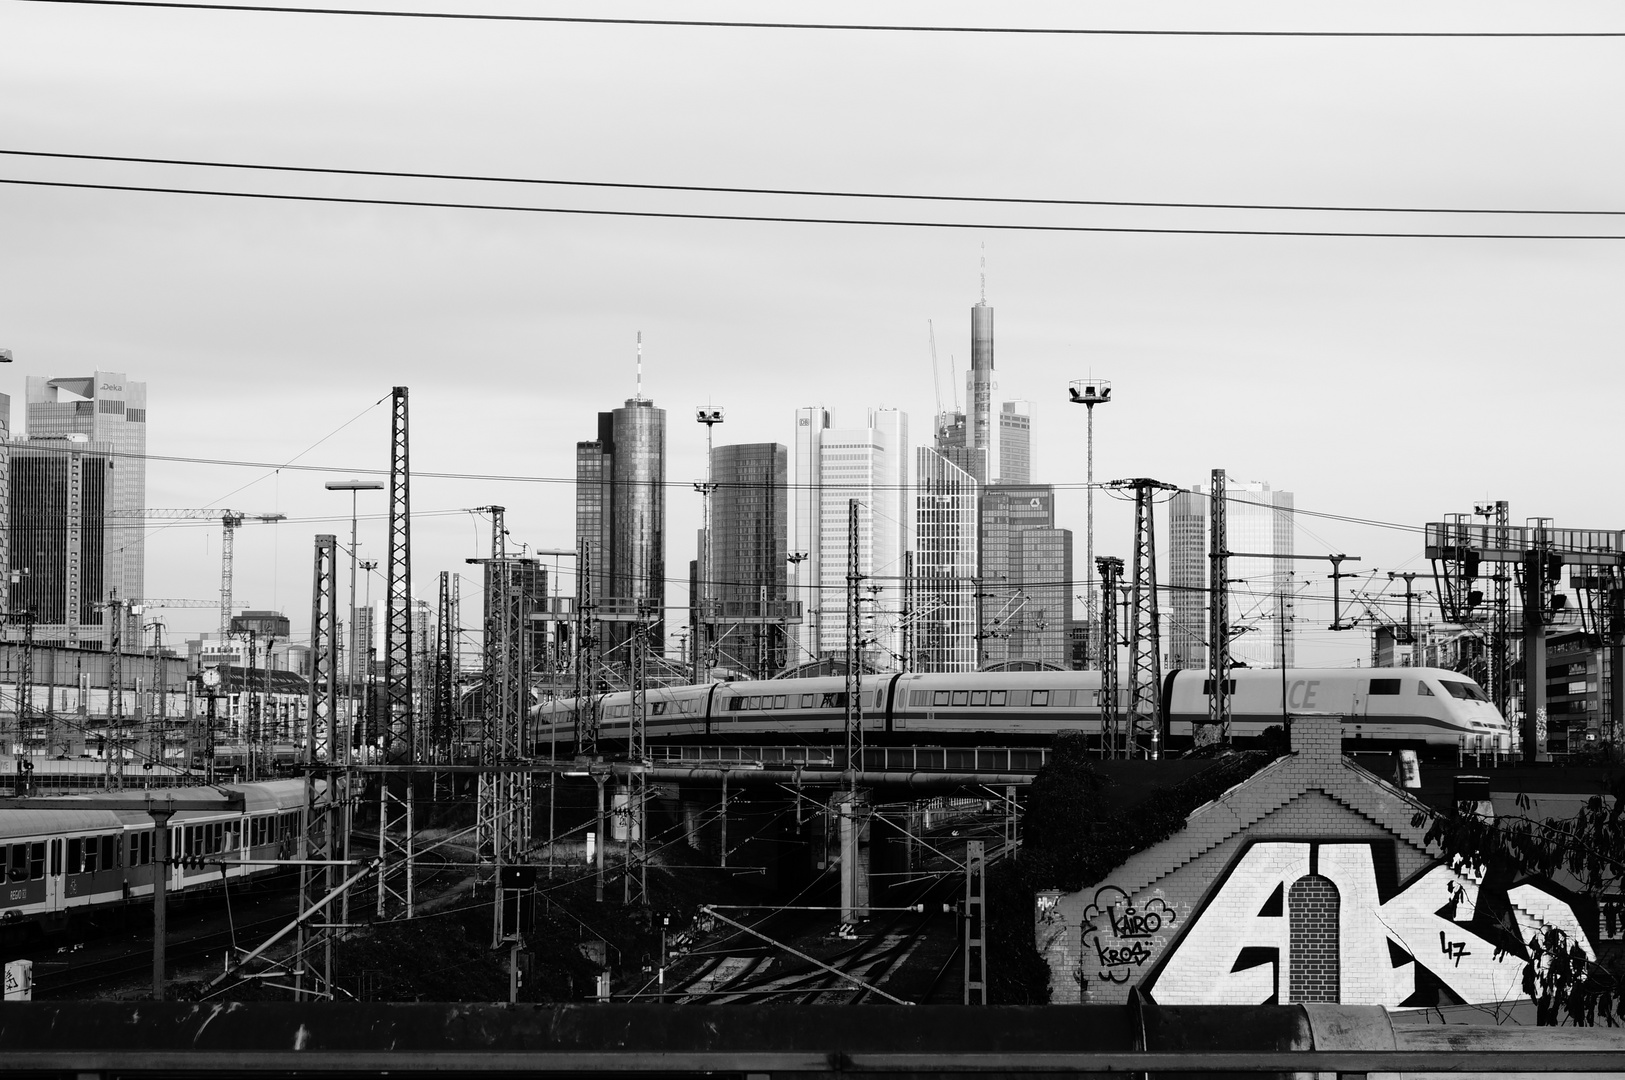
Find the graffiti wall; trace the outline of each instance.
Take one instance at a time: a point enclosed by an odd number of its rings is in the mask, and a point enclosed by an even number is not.
[[[1406,883],[1394,879],[1390,846],[1382,842],[1264,842],[1247,845],[1197,913],[1185,914],[1156,894],[1131,897],[1108,885],[1097,890],[1084,915],[1077,977],[1112,983],[1134,981],[1160,1004],[1244,1004],[1322,1001],[1395,1007],[1504,1001],[1519,997],[1526,955],[1521,944],[1546,926],[1562,930],[1589,952],[1592,946],[1567,901],[1531,883],[1497,891],[1439,864]]]

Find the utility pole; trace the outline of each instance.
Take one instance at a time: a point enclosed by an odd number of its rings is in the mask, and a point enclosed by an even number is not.
[[[1159,621],[1157,607],[1157,580],[1154,514],[1154,496],[1159,491],[1178,491],[1177,485],[1143,477],[1109,482],[1106,487],[1134,491],[1136,524],[1129,620],[1130,696],[1129,756],[1143,752],[1148,759],[1160,758],[1162,682]]]
[[[333,534],[318,534],[314,544],[311,635],[311,673],[304,754],[305,801],[300,839],[300,915],[296,954],[299,959],[294,982],[295,1000],[332,999],[332,928],[308,917],[339,882],[339,865],[334,860],[347,858],[348,830],[345,817],[347,774],[331,766],[340,760],[337,748],[342,741],[337,721],[337,672],[339,665],[336,574],[337,542]],[[322,766],[327,766],[325,785],[317,779]]]
[[[647,823],[646,807],[648,795],[646,770],[649,764],[647,741],[647,698],[646,694],[648,629],[656,614],[646,598],[637,600],[637,620],[633,625],[629,663],[629,677],[631,689],[631,711],[628,750],[627,856],[628,862],[624,879],[623,902],[629,906],[635,902],[646,908],[649,904],[647,877],[648,855],[646,843]]]
[[[1122,558],[1112,556],[1100,556],[1095,559],[1096,570],[1102,585],[1102,600],[1098,614],[1098,622],[1101,632],[1101,650],[1098,657],[1101,679],[1100,700],[1104,756],[1115,759],[1119,754],[1120,700],[1117,643],[1116,592],[1124,565]]]
[[[109,694],[106,726],[104,775],[108,778],[108,786],[116,790],[122,789],[124,776],[123,748],[122,750],[124,713],[122,660],[125,603],[114,589],[110,594],[104,610],[108,625],[108,686]]]
[[[860,610],[859,587],[861,579],[859,557],[859,501],[849,498],[847,549],[845,653],[846,657],[846,734],[847,766],[851,790],[855,794],[862,765],[864,735],[862,727],[862,695],[863,641],[860,630]]]
[[[389,530],[385,635],[385,709],[380,721],[384,737],[384,764],[406,765],[414,762],[413,669],[411,601],[410,494],[408,388],[392,388],[391,459],[389,497]],[[380,777],[379,792],[377,918],[411,918],[414,911],[413,880],[413,784],[411,774],[387,774]]]
[[[577,754],[590,761],[597,758],[599,729],[595,681],[599,640],[596,606],[592,585],[592,546],[584,537],[578,540],[577,566],[576,643],[574,658],[575,743]],[[603,837],[599,836],[601,852]]]
[[[1226,510],[1227,488],[1225,469],[1212,469],[1211,476],[1209,535],[1209,673],[1208,677],[1209,697],[1208,732],[1197,733],[1196,744],[1229,743],[1230,712],[1227,680],[1229,667],[1228,570]]]

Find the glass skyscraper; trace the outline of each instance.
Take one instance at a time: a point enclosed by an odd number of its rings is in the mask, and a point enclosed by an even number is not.
[[[772,442],[719,446],[712,451],[711,561],[710,580],[701,582],[705,600],[704,645],[717,665],[766,677],[785,667],[787,660],[787,625],[773,620],[782,612],[788,584],[787,535],[788,452],[784,445]]]
[[[629,605],[635,600],[653,608],[656,617],[649,634],[650,649],[657,655],[663,650],[665,585],[665,411],[642,396],[627,400],[622,408],[598,414],[598,439],[577,444],[576,518],[578,538],[588,542],[590,571],[595,602],[617,599]],[[607,661],[624,661],[627,657],[612,655],[631,636],[631,623],[605,621],[602,632],[602,654]]]

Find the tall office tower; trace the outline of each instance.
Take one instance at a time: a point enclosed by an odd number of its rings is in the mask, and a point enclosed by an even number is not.
[[[791,508],[791,550],[787,556],[797,558],[793,568],[793,598],[801,604],[802,623],[792,626],[789,665],[817,660],[822,655],[820,625],[822,592],[818,570],[821,560],[820,447],[824,432],[831,426],[831,413],[821,406],[796,409],[795,443],[793,447],[795,478]]]
[[[1027,484],[1032,482],[1032,441],[1031,418],[1032,402],[1010,401],[1002,403],[998,419],[998,470],[993,482],[1001,484]]]
[[[655,618],[649,632],[649,648],[657,655],[663,651],[664,632],[665,412],[640,395],[626,401],[622,408],[598,414],[598,439],[577,444],[576,520],[578,538],[588,541],[594,601],[616,600],[629,609],[639,600],[654,610]],[[601,632],[601,655],[609,662],[625,662],[624,646],[632,634],[630,622],[604,622]]]
[[[971,309],[971,367],[967,374],[967,446],[971,455],[972,472],[978,482],[983,484],[1000,475],[999,462],[1000,442],[992,414],[992,402],[995,389],[994,370],[993,308],[987,305],[984,298]]]
[[[819,654],[844,658],[846,648],[849,500],[858,500],[857,555],[863,618],[860,635],[867,643],[866,662],[890,667],[899,651],[898,621],[903,599],[904,553],[907,549],[912,508],[908,482],[908,440],[906,415],[895,409],[871,409],[862,428],[824,428],[817,444],[819,543],[813,578],[817,583]]]
[[[1293,492],[1272,490],[1266,482],[1227,483],[1226,549],[1237,554],[1228,559],[1228,609],[1232,635],[1228,650],[1233,662],[1252,667],[1293,667],[1294,650],[1291,632],[1294,586],[1292,560],[1276,557],[1293,555]],[[1170,666],[1206,667],[1207,649],[1176,654],[1172,650],[1182,629],[1204,639],[1206,634],[1206,595],[1194,615],[1178,606],[1199,566],[1198,587],[1207,581],[1209,500],[1198,485],[1176,496],[1172,516],[1170,559],[1175,583],[1175,627],[1171,638]]]
[[[1063,668],[1069,666],[1068,635],[1071,620],[1072,532],[1054,527],[1054,487],[1046,484],[1003,484],[984,489],[980,517],[982,604],[979,629],[981,662],[1022,660],[1035,661]]]
[[[11,580],[8,607],[13,612],[32,612],[36,621],[36,641],[101,648],[105,646],[105,610],[98,605],[107,597],[106,514],[115,470],[109,445],[75,437],[30,439],[10,444],[9,465]]]
[[[1169,569],[1171,621],[1164,629],[1163,638],[1168,644],[1168,668],[1173,669],[1205,669],[1209,663],[1206,641],[1206,589],[1208,557],[1206,540],[1209,509],[1208,498],[1197,489],[1176,491],[1169,505],[1170,554]]]
[[[782,612],[788,584],[787,537],[788,450],[782,443],[756,443],[719,446],[712,451],[711,574],[703,590],[708,601],[704,643],[716,665],[766,678],[786,666],[786,625],[772,621]]]
[[[107,448],[108,470],[105,510],[109,518],[102,554],[102,588],[126,598],[144,597],[144,522],[135,515],[146,507],[145,464],[147,421],[147,384],[129,381],[123,373],[98,371],[87,377],[27,378],[26,431],[28,440],[58,440],[77,436]],[[92,599],[103,600],[105,593]]]
[[[916,481],[914,501],[914,590],[909,613],[912,629],[905,629],[903,650],[912,670],[922,672],[968,672],[977,669],[978,489],[974,476],[939,452],[922,446],[916,450]]]

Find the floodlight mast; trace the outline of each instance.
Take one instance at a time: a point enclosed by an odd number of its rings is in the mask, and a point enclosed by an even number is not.
[[[1085,405],[1087,417],[1086,499],[1086,574],[1092,574],[1095,568],[1094,543],[1093,418],[1093,407],[1110,401],[1112,389],[1109,381],[1090,378],[1072,382],[1069,387],[1069,398],[1072,403]],[[1090,577],[1085,583],[1085,608],[1089,621],[1087,625],[1086,667],[1098,667],[1100,656],[1100,640],[1096,616],[1094,577]]]
[[[358,492],[364,490],[382,490],[386,486],[382,481],[347,480],[325,482],[326,490],[351,492],[352,498],[350,557],[349,607],[348,629],[350,638],[346,667],[346,719],[349,732],[353,732],[357,713],[356,683],[359,676],[358,660],[359,640],[356,623],[357,547],[358,543],[357,520],[357,508]],[[350,741],[349,737],[336,741],[341,749],[336,753],[330,750],[330,755],[339,760],[348,755]]]
[[[693,486],[702,494],[702,541],[703,547],[700,570],[699,595],[694,606],[699,622],[695,629],[693,645],[696,681],[699,677],[701,650],[709,642],[702,642],[705,628],[711,626],[712,613],[708,606],[714,586],[713,577],[713,547],[711,533],[711,498],[716,486],[714,478],[713,428],[724,421],[724,408],[714,405],[696,406],[695,421],[705,426],[707,442],[706,459],[706,480]]]

